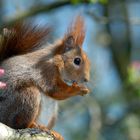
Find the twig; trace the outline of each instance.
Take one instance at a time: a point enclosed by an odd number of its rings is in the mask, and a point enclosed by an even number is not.
[[[69,0],[64,0],[66,1],[57,1],[48,5],[36,5],[32,7],[26,11],[25,11],[21,13],[21,12],[16,14],[16,15],[13,16],[15,17],[7,17],[3,23],[4,26],[10,26],[14,23],[20,20],[22,20],[26,18],[31,17],[38,14],[45,12],[50,12],[50,11],[61,7],[66,5],[71,4]]]

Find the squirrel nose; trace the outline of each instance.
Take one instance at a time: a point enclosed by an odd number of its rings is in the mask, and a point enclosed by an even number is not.
[[[88,82],[90,80],[88,78],[84,78],[84,82]]]
[[[90,78],[90,77],[89,73],[85,73],[87,74],[84,74],[82,81],[83,79],[83,82],[89,82]]]

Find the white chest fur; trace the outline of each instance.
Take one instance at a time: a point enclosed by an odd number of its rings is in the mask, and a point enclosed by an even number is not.
[[[58,109],[58,105],[57,101],[56,101],[51,98],[47,96],[42,93],[41,96],[41,109],[40,114],[37,121],[39,124],[42,124],[47,126],[55,122],[51,122],[53,117],[55,119],[57,115]],[[55,121],[54,119],[53,121]]]

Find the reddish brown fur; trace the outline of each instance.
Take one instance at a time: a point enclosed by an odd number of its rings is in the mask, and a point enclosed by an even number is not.
[[[81,47],[83,43],[85,36],[85,26],[83,18],[81,16],[77,16],[77,18],[73,21],[68,29],[67,34],[66,32],[65,38],[69,38],[67,37],[72,36],[74,39],[74,44],[80,46]]]
[[[83,18],[79,15],[79,17],[78,15],[70,25],[62,41],[62,44],[56,48],[55,54],[60,54],[64,52],[65,44],[66,40],[70,37],[72,37],[74,39],[74,43],[72,47],[82,47],[83,42],[85,37],[85,26]]]
[[[48,37],[49,31],[50,33],[50,28],[48,27],[43,27],[43,28],[36,26],[32,26],[32,24],[30,23],[21,22],[23,23],[18,22],[20,23],[15,24],[15,26],[10,29],[11,30],[5,29],[8,31],[4,32],[3,31],[0,47],[0,52],[1,56],[0,57],[0,61],[2,61],[2,60],[15,55],[24,54],[29,52],[43,45]]]

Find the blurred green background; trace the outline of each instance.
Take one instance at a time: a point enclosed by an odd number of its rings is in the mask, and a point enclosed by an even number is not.
[[[140,140],[140,85],[139,87],[140,79],[140,4],[140,0],[0,0],[0,29],[10,26],[19,20],[28,19],[33,19],[35,23],[41,26],[45,25],[46,23],[52,25],[53,29],[52,37],[49,42],[63,36],[69,24],[75,16],[80,13],[85,18],[86,26],[86,37],[83,46],[91,61],[92,68],[91,73],[91,81],[88,83],[92,93],[83,97],[74,97],[65,101],[61,101],[60,104],[58,119],[55,129],[63,135],[66,140]]]

